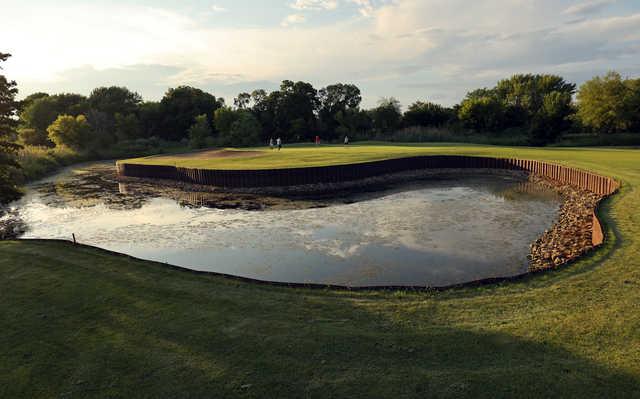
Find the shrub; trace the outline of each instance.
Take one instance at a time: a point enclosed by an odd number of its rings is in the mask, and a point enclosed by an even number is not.
[[[48,146],[53,145],[45,132],[32,128],[22,128],[18,130],[18,136],[20,143],[25,145],[38,146]]]
[[[18,162],[21,166],[20,174],[22,182],[33,180],[44,176],[63,166],[69,165],[73,163],[85,160],[82,155],[66,146],[62,146],[51,148],[40,146],[32,146],[26,145],[18,153]]]
[[[77,150],[88,147],[87,145],[91,138],[91,128],[86,118],[82,115],[75,117],[68,115],[60,115],[47,129],[50,140],[58,146],[67,146]]]

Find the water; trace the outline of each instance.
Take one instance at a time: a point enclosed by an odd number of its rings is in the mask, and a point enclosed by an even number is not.
[[[94,164],[65,170],[59,174],[29,186],[27,195],[12,205],[27,227],[25,238],[70,238],[73,232],[80,242],[148,259],[205,271],[212,271],[270,281],[330,284],[354,286],[400,285],[442,286],[492,277],[517,275],[526,271],[529,244],[551,226],[557,214],[559,201],[554,194],[511,177],[497,176],[465,176],[454,179],[422,181],[386,189],[380,192],[347,196],[339,201],[303,203],[302,209],[296,209],[296,201],[285,201],[288,207],[275,206],[263,211],[236,209],[218,209],[202,206],[202,194],[157,190],[141,185],[119,185],[113,178],[113,165]],[[260,203],[260,199],[252,196],[251,203]],[[195,196],[200,200],[184,201]]]

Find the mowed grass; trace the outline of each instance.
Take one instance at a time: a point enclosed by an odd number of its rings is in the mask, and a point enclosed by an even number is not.
[[[252,156],[231,157],[211,157],[204,151],[193,151],[188,158],[178,155],[167,155],[153,156],[129,159],[118,161],[125,163],[174,166],[191,168],[210,169],[271,169],[321,166],[356,163],[418,155],[427,155],[437,153],[449,153],[460,147],[444,144],[430,146],[417,144],[407,145],[390,145],[382,143],[360,143],[362,144],[338,145],[298,145],[286,146],[281,150],[272,150],[267,147],[251,148],[239,150],[229,148],[225,151],[256,151],[260,153]],[[482,146],[466,145],[465,148],[482,148]]]
[[[121,160],[117,162],[157,165],[166,165],[191,168],[236,170],[243,169],[268,169],[295,168],[360,163],[379,160],[424,155],[463,155],[513,157],[550,160],[565,164],[568,160],[581,162],[586,167],[595,166],[598,161],[607,162],[609,157],[622,149],[548,148],[543,151],[537,148],[517,147],[500,147],[485,145],[440,143],[434,144],[402,144],[366,143],[342,145],[323,145],[318,147],[311,145],[296,145],[284,148],[280,151],[264,148],[236,149],[228,148],[227,151],[259,151],[260,155],[232,157],[198,157],[198,151],[190,153],[190,157],[183,157],[179,154],[154,156]]]
[[[618,177],[624,184],[620,193],[604,203],[601,211],[609,238],[604,248],[566,268],[513,283],[443,292],[358,292],[280,288],[243,283],[221,277],[198,275],[67,243],[38,241],[0,241],[0,397],[279,397],[508,398],[569,397],[575,398],[640,397],[640,151],[631,149],[523,149],[450,145],[422,150],[437,153],[508,156],[556,161]]]

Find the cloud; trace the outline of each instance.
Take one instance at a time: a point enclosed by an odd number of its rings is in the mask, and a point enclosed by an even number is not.
[[[304,23],[306,21],[306,17],[302,14],[291,14],[284,18],[282,22],[281,21],[281,26],[286,27],[290,26],[291,25]]]
[[[169,87],[175,86],[175,77],[181,73],[182,69],[174,66],[154,64],[139,64],[122,67],[100,69],[87,65],[56,72],[56,80],[44,82],[40,81],[20,80],[19,88],[22,95],[44,90],[51,93],[70,92],[76,92],[87,95],[92,89],[102,86],[125,86],[143,94],[145,98],[160,98]]]
[[[593,0],[575,4],[565,9],[562,13],[568,15],[582,15],[593,14],[598,12],[607,6],[616,2],[616,0]]]
[[[590,76],[615,69],[631,76],[640,74],[640,10],[605,16],[597,13],[581,16],[563,14],[567,5],[554,0],[490,0],[431,0],[357,1],[354,6],[366,9],[367,18],[346,18],[317,26],[307,23],[303,13],[295,13],[285,18],[279,27],[277,17],[272,27],[220,27],[173,10],[119,3],[80,3],[71,7],[53,5],[34,8],[15,0],[9,7],[15,17],[0,25],[3,51],[14,54],[5,67],[7,76],[18,81],[23,95],[31,90],[84,91],[89,84],[126,84],[147,98],[157,99],[167,87],[180,84],[202,85],[217,94],[232,87],[251,89],[250,82],[269,82],[265,86],[275,87],[283,79],[310,81],[317,87],[336,82],[352,82],[361,86],[365,105],[372,105],[380,96],[397,96],[405,105],[417,99],[434,98],[449,104],[459,101],[469,89],[491,85],[512,73],[541,72],[559,73],[577,83]],[[295,34],[288,28],[296,24]]]
[[[297,10],[335,10],[338,6],[338,0],[296,0],[294,3],[290,4],[290,7]]]
[[[218,13],[222,12],[226,12],[227,10],[228,9],[224,7],[216,4],[215,4],[211,6],[211,10],[214,12]]]
[[[374,11],[374,7],[371,1],[372,0],[350,0],[350,1],[358,6],[360,14],[365,17],[371,17]]]

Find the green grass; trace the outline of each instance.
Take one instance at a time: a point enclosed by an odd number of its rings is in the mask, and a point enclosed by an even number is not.
[[[298,145],[286,146],[280,151],[263,148],[252,148],[243,150],[260,151],[259,155],[243,157],[199,158],[193,157],[187,158],[171,155],[153,156],[123,160],[118,162],[129,163],[163,165],[207,169],[269,169],[322,166],[365,162],[386,159],[418,155],[425,155],[439,153],[448,153],[462,147],[452,146],[451,144],[425,145],[421,144],[391,145],[380,143],[364,143],[366,144],[336,145],[323,145],[318,147],[311,145]],[[465,148],[483,148],[482,145],[465,145]]]
[[[95,249],[57,242],[33,241],[0,241],[0,397],[335,397],[452,398],[573,397],[577,398],[640,397],[640,151],[623,149],[531,149],[448,145],[436,148],[406,148],[407,153],[423,152],[510,156],[558,161],[619,178],[624,183],[621,193],[606,201],[601,210],[609,237],[606,247],[567,268],[514,283],[442,292],[360,292],[275,288],[175,270],[162,265],[114,255]],[[361,153],[369,149],[351,147]]]
[[[326,145],[318,147],[306,145],[286,146],[282,151],[270,150],[266,148],[254,148],[249,150],[261,151],[260,155],[247,157],[187,158],[171,155],[162,155],[122,160],[118,162],[160,165],[170,165],[182,167],[209,169],[267,169],[290,168],[335,165],[357,163],[419,155],[452,155],[456,154],[469,155],[511,157],[544,159],[561,163],[571,159],[588,163],[587,167],[595,165],[590,159],[606,161],[610,154],[615,154],[618,149],[612,148],[548,148],[543,150],[531,147],[500,147],[485,145],[441,143],[435,144],[389,144],[375,142],[356,145]],[[579,154],[589,154],[586,158]]]

